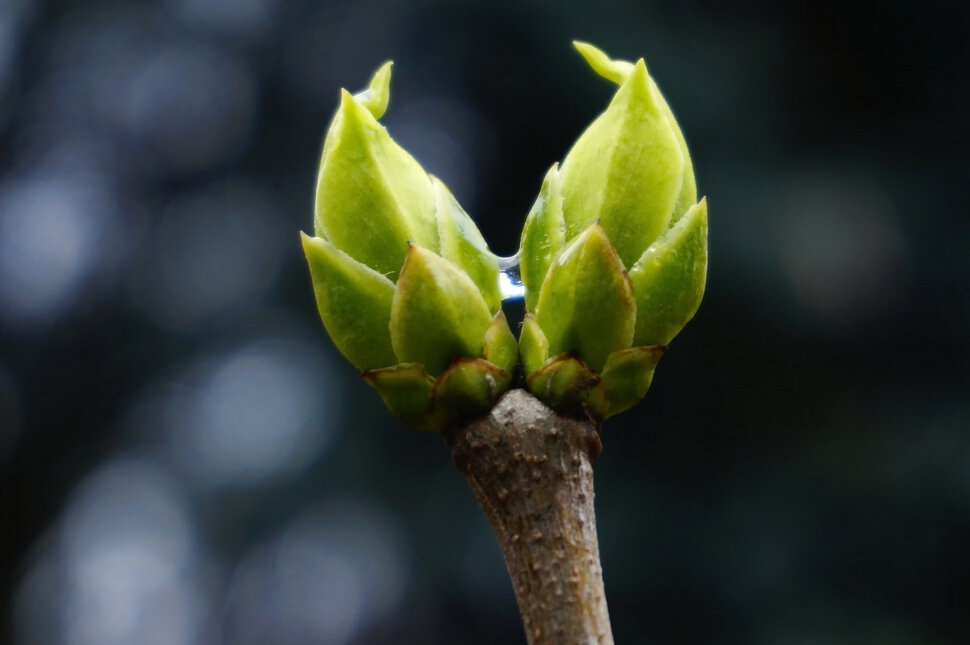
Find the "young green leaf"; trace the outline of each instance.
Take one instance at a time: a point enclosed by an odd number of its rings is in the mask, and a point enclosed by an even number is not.
[[[526,313],[519,339],[519,348],[522,364],[527,377],[538,370],[549,358],[549,342],[535,318],[531,313]]]
[[[463,269],[478,287],[492,312],[497,312],[501,306],[501,296],[499,288],[498,258],[490,252],[486,243],[479,230],[448,189],[438,178],[431,176],[434,190],[441,256]]]
[[[438,248],[438,235],[433,192],[430,179],[417,161],[395,142],[366,107],[344,90],[340,108],[327,136],[317,184],[315,227],[318,236],[324,237],[352,257],[395,280],[401,267],[410,241],[434,249]]]
[[[544,178],[540,192],[525,221],[521,238],[519,255],[521,279],[525,288],[525,296],[527,311],[534,312],[538,304],[540,288],[551,264],[565,243],[565,222],[563,217],[560,175],[557,162],[550,169]]]
[[[595,222],[566,247],[550,269],[543,284],[539,300],[536,320],[547,338],[551,356],[573,351],[595,371],[601,370],[608,356],[614,351],[631,347],[635,318],[635,305],[630,281],[602,226]]]
[[[488,412],[501,395],[509,389],[512,377],[510,373],[483,359],[462,358],[457,360],[437,379],[431,396],[432,400],[431,417],[436,427],[441,431],[469,421]]]
[[[676,139],[684,160],[683,180],[672,213],[672,222],[676,221],[697,201],[695,180],[691,158],[682,132],[665,98],[653,78],[649,77],[650,88],[661,112],[666,119]],[[618,85],[622,85],[634,71],[634,64],[627,61],[609,58],[607,54],[589,43],[574,40],[573,45],[595,72]]]
[[[492,320],[485,334],[483,342],[483,358],[506,372],[512,373],[518,362],[518,347],[514,335],[509,327],[504,311],[499,310]]]
[[[456,357],[481,357],[484,336],[492,320],[492,315],[477,286],[460,268],[428,250],[416,245],[411,245],[395,289],[391,310],[390,330],[392,345],[399,361],[424,364],[431,375],[441,374]]]
[[[557,411],[569,414],[582,414],[584,411],[600,419],[604,418],[607,411],[607,403],[604,389],[597,374],[582,361],[568,354],[564,354],[549,361],[527,379],[529,390]]]
[[[684,156],[660,101],[652,86],[642,58],[620,87],[606,111],[595,120],[579,138],[564,160],[562,167],[563,207],[568,239],[598,220],[603,225],[625,266],[630,266],[668,226],[684,180]]]
[[[697,311],[705,289],[707,265],[707,234],[708,224],[706,199],[702,199],[659,240],[647,249],[629,273],[636,299],[636,324],[634,338],[634,345],[666,345],[678,333]]]
[[[395,287],[387,278],[358,262],[323,239],[310,237],[301,233],[303,247],[310,271],[319,311],[323,323],[338,349],[359,369],[371,369],[393,365],[398,362],[392,349],[389,328],[392,301]]]
[[[427,373],[423,365],[402,364],[393,367],[367,371],[363,373],[364,380],[378,392],[389,411],[402,421],[417,429],[434,430],[438,429],[430,415],[431,397],[434,381]]]
[[[661,346],[644,347],[640,346],[614,352],[608,359],[601,375],[607,401],[607,408],[604,419],[630,408],[643,398],[650,387],[656,366],[666,349]]]

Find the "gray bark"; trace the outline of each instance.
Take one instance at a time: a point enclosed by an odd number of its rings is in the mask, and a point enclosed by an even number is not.
[[[595,423],[560,416],[523,389],[507,392],[487,416],[449,435],[455,466],[464,473],[498,538],[515,590],[529,645],[611,645],[613,640],[604,591],[595,522],[592,462],[602,449]]]

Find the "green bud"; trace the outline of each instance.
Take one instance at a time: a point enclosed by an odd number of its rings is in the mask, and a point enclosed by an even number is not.
[[[528,375],[527,384],[530,390],[552,407],[564,413],[586,415],[601,419],[605,419],[630,408],[643,398],[651,384],[655,367],[665,351],[664,347],[634,347],[613,352],[607,360],[602,372],[598,374],[582,361],[567,353],[544,361],[534,369],[530,369],[530,361],[523,351],[523,364]],[[536,324],[528,332],[540,341],[528,340],[528,346],[540,349],[540,354],[530,360],[538,359],[541,354],[541,332]],[[522,336],[525,340],[527,329],[524,325]]]
[[[389,410],[411,426],[441,430],[485,412],[509,388],[518,358],[517,343],[501,310],[498,258],[491,253],[476,226],[444,184],[431,176],[377,123],[388,107],[391,63],[385,63],[374,75],[365,91],[355,95],[342,91],[340,105],[327,134],[322,153],[316,194],[315,239],[303,235],[303,246],[309,264],[321,318],[339,350],[364,373],[365,380],[379,392]]]
[[[584,411],[604,419],[630,407],[645,395],[664,347],[696,312],[704,290],[707,260],[707,201],[696,204],[696,186],[690,157],[682,132],[642,59],[634,63],[612,59],[588,43],[575,42],[575,46],[594,71],[620,86],[608,107],[577,140],[559,170],[553,166],[526,221],[520,249],[521,273],[526,292],[527,315],[520,338],[520,354],[530,389],[559,411]]]
[[[601,370],[612,351],[631,347],[635,320],[635,305],[631,284],[615,251],[601,226],[595,222],[565,248],[548,272],[542,287],[535,319],[542,329],[548,342],[551,356],[573,351],[594,370]]]
[[[430,410],[428,416],[428,424],[432,429],[445,430],[470,421],[489,412],[496,401],[510,386],[513,375],[482,359],[462,359],[455,360],[447,371],[438,379],[432,393]]]
[[[551,407],[562,413],[596,417],[600,419],[606,418],[609,406],[600,377],[582,361],[568,354],[564,354],[549,361],[527,379],[528,388]]]
[[[487,413],[502,394],[509,389],[512,377],[510,373],[483,359],[460,358],[455,360],[439,378],[435,379],[428,375],[423,365],[413,364],[403,364],[393,367],[363,372],[364,379],[377,390],[388,409],[397,417],[414,428],[441,432],[465,423]]]
[[[568,238],[576,235],[597,220],[603,225],[625,266],[631,266],[643,252],[670,224],[683,181],[684,156],[657,94],[653,89],[644,62],[640,58],[620,87],[606,111],[582,134],[565,158],[562,167],[563,208]]]
[[[649,95],[656,102],[656,106],[672,132],[683,159],[682,180],[677,198],[672,211],[671,221],[675,222],[697,201],[696,184],[691,157],[688,150],[685,138],[665,98],[652,77],[646,74],[650,90]],[[603,51],[588,43],[574,41],[574,46],[594,71],[604,78],[622,86],[632,76],[638,65],[626,61],[610,59]],[[646,72],[644,63],[642,71]]]
[[[360,369],[393,413],[412,426],[443,431],[486,412],[510,386],[520,357],[529,389],[559,410],[604,419],[630,407],[645,394],[664,347],[696,312],[705,286],[707,255],[707,205],[698,202],[690,155],[674,116],[641,59],[634,63],[612,60],[590,44],[576,42],[576,47],[596,72],[620,86],[609,106],[578,139],[561,165],[552,165],[524,225],[518,257],[528,311],[517,343],[501,310],[499,259],[491,253],[480,232],[444,184],[426,172],[377,122],[389,106],[390,62],[378,69],[366,90],[354,96],[344,90],[323,147],[317,186],[314,226],[317,238],[302,238],[322,320],[339,350]]]
[[[352,257],[394,280],[403,265],[408,240],[433,250],[438,248],[438,227],[435,215],[435,200],[431,180],[417,161],[395,142],[371,113],[387,103],[386,92],[376,91],[365,103],[345,90],[341,92],[341,104],[327,135],[319,171],[316,195],[315,232]]]
[[[456,265],[417,245],[411,245],[395,289],[391,310],[390,333],[394,352],[400,362],[424,364],[431,375],[440,375],[454,359],[462,357],[477,357],[482,355],[485,334],[492,321],[492,313],[472,280]]]

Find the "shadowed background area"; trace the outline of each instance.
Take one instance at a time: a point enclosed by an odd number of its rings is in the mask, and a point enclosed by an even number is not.
[[[604,425],[605,452],[596,464],[600,539],[612,620],[619,643],[970,643],[970,357],[965,186],[968,174],[970,10],[959,2],[646,2],[198,0],[115,1],[7,0],[0,4],[0,569],[4,610],[0,640],[28,644],[337,644],[524,643],[513,594],[492,534],[440,438],[401,427],[336,351],[320,326],[296,232],[311,229],[313,188],[320,145],[341,88],[360,90],[381,61],[395,59],[391,106],[383,121],[397,140],[454,191],[498,254],[510,255],[544,173],[606,104],[613,87],[590,72],[568,43],[581,37],[622,58],[644,57],[682,124],[711,213],[711,268],[706,302],[663,359],[646,402]]]

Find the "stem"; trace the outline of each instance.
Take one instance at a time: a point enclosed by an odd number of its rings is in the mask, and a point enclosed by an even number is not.
[[[595,424],[560,416],[527,392],[519,389],[507,392],[488,415],[449,436],[455,464],[466,476],[499,541],[513,584],[529,645],[613,645],[613,640],[603,585],[595,522],[592,462],[602,448]]]

